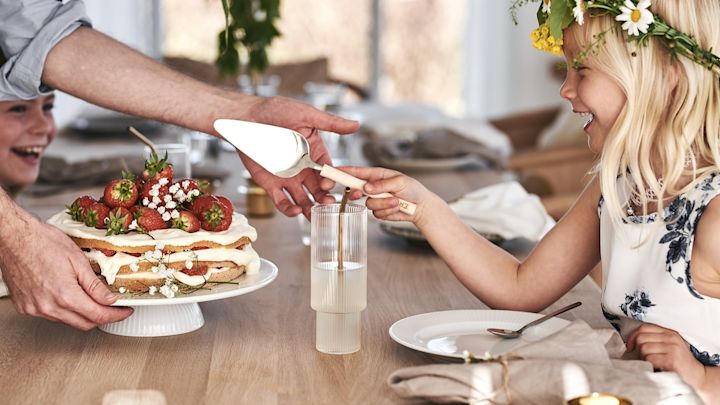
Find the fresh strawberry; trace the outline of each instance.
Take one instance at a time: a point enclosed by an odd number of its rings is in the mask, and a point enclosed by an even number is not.
[[[210,231],[223,231],[229,228],[232,220],[231,216],[226,215],[224,204],[218,202],[214,204],[209,208],[201,212],[199,216],[201,221],[201,225],[202,229]]]
[[[114,180],[107,184],[104,191],[103,198],[105,204],[112,208],[121,207],[128,208],[132,206],[137,202],[138,196],[138,190],[136,184],[131,179],[120,179],[118,180]]]
[[[138,231],[146,233],[155,230],[162,229],[166,229],[167,225],[160,214],[155,210],[147,207],[135,206],[132,210],[138,227]]]
[[[85,217],[87,209],[93,204],[98,202],[97,200],[90,196],[86,195],[77,198],[71,205],[66,207],[68,209],[67,213],[70,215],[73,220],[80,222],[84,222]]]
[[[225,212],[226,216],[232,218],[234,207],[233,203],[227,198],[223,196],[216,196],[216,197],[225,207],[226,208],[224,212]]]
[[[145,161],[145,169],[143,172],[143,180],[147,181],[152,180],[156,180],[163,177],[168,179],[169,184],[171,184],[173,180],[173,172],[172,165],[167,162],[167,152],[161,160],[156,153],[152,153],[151,157]]]
[[[85,218],[84,222],[86,226],[93,227],[100,229],[105,229],[107,221],[109,216],[110,208],[99,202],[97,202],[88,207],[86,211]]]
[[[200,222],[198,218],[192,212],[185,210],[181,210],[179,213],[179,217],[174,220],[172,224],[172,227],[191,233],[197,232],[200,228]]]
[[[100,248],[98,248],[96,249],[105,255],[105,256],[109,257],[114,256],[117,252],[113,250]]]
[[[194,199],[188,208],[200,218],[201,213],[211,208],[215,204],[219,204],[219,200],[215,196],[211,195],[201,195]]]
[[[187,178],[176,181],[170,188],[170,190],[175,200],[181,203],[187,203],[192,201],[196,197],[202,194],[199,183],[196,180]]]
[[[185,268],[180,271],[190,276],[196,276],[203,275],[207,274],[208,269],[208,265],[203,265],[199,266],[193,266],[193,268],[189,269]]]
[[[170,196],[171,199],[167,180],[158,179],[154,180],[151,180],[145,183],[140,196],[141,201],[141,205],[149,207],[153,209],[157,209],[157,207],[167,205],[165,204],[171,200],[167,200],[166,196]]]
[[[111,209],[108,219],[107,227],[107,231],[106,235],[113,235],[124,234],[129,231],[129,227],[132,222],[134,217],[130,211],[127,208],[121,207]]]
[[[143,189],[144,183],[143,179],[139,177],[134,173],[130,171],[123,170],[121,178],[130,180],[134,182],[138,191],[140,191]]]

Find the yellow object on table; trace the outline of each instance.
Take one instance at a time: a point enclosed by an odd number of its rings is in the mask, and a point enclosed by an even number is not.
[[[570,400],[567,404],[570,405],[631,405],[631,402],[629,400],[609,394],[595,392],[588,395]]]

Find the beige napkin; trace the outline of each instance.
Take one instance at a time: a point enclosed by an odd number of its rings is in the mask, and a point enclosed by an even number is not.
[[[492,403],[536,404],[561,404],[570,399],[596,392],[611,393],[628,399],[634,404],[703,404],[692,389],[674,372],[653,373],[649,362],[618,359],[624,351],[624,343],[617,333],[612,329],[594,330],[582,320],[576,320],[566,328],[542,340],[517,348],[505,356],[523,358],[507,361],[507,391],[503,389],[504,366],[498,362],[455,365],[432,365],[399,369],[390,376],[388,382],[391,388],[401,397],[428,400],[440,403],[475,403],[479,404]]]
[[[449,204],[452,210],[468,225],[480,234],[497,235],[502,239],[507,240],[518,238],[525,238],[531,241],[537,241],[554,226],[555,222],[547,213],[539,198],[535,195],[528,193],[517,181],[510,181],[482,188],[472,192]],[[410,222],[385,222],[386,225],[396,228],[417,231],[416,227]]]

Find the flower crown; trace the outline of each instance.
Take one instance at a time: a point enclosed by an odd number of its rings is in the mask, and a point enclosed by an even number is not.
[[[620,27],[628,33],[628,41],[633,41],[642,46],[651,36],[662,37],[667,44],[668,49],[674,57],[679,54],[688,58],[720,76],[720,57],[701,47],[692,36],[676,30],[650,11],[651,0],[515,0],[510,9],[514,21],[517,25],[517,9],[530,2],[542,1],[536,15],[540,26],[530,34],[535,48],[558,55],[562,55],[563,30],[575,21],[582,26],[586,13],[590,17],[605,15],[614,16],[615,20],[622,23]],[[574,64],[579,65],[596,46],[601,46],[606,31],[595,35],[595,40],[575,57]]]

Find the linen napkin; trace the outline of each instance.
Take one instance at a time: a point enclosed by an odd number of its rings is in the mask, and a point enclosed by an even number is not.
[[[596,392],[610,393],[628,399],[634,404],[703,404],[692,388],[685,384],[676,373],[669,372],[653,373],[651,363],[634,360],[618,360],[624,351],[624,342],[613,329],[594,330],[582,320],[576,320],[565,328],[541,340],[515,349],[504,355],[506,360],[472,364],[447,364],[412,367],[395,371],[388,379],[388,384],[400,397],[428,400],[440,403],[464,403],[483,404],[487,403],[540,404],[561,404],[570,399]]]
[[[469,193],[454,201],[449,203],[452,210],[468,225],[480,234],[497,235],[506,240],[525,238],[531,241],[537,241],[554,226],[555,222],[547,213],[539,198],[535,195],[528,193],[517,181],[510,181],[482,188]],[[383,221],[388,226],[401,229],[418,231],[416,227],[410,222],[393,222]]]

